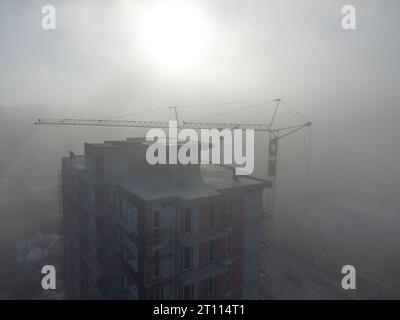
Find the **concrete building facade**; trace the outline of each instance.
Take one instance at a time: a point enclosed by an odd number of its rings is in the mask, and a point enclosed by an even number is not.
[[[232,168],[219,165],[148,165],[145,156],[147,146],[144,139],[129,139],[125,141],[111,141],[100,144],[85,144],[85,155],[79,156],[71,155],[62,159],[62,209],[65,250],[65,281],[66,297],[72,299],[259,299],[264,297],[266,288],[263,282],[267,272],[265,268],[265,226],[268,216],[263,209],[263,190],[271,187],[270,181],[248,176],[236,177]]]

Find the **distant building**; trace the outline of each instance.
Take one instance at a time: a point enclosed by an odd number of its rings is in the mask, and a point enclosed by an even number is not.
[[[361,202],[346,200],[336,200],[310,212],[305,219],[303,231],[304,249],[300,251],[303,260],[310,261],[319,270],[330,276],[339,286],[341,277],[341,268],[345,265],[352,265],[356,267],[357,273],[357,290],[345,292],[350,298],[365,299],[398,299],[400,295],[400,277],[397,272],[400,267],[400,236],[398,230],[400,219],[397,211],[373,205],[365,201]]]
[[[145,156],[147,146],[144,139],[129,139],[125,141],[112,141],[99,144],[85,143],[85,156],[71,155],[62,159],[62,200],[63,230],[65,242],[65,277],[66,297],[72,299],[257,299],[265,297],[265,244],[263,228],[268,216],[263,210],[263,189],[271,187],[271,182],[248,176],[235,177],[233,168],[216,165],[148,165]]]
[[[62,237],[55,234],[40,234],[33,237],[21,240],[16,243],[16,259],[17,291],[21,291],[25,298],[36,299],[64,299],[63,284],[63,256],[64,246]],[[43,275],[41,272],[43,266],[50,265],[55,266],[56,272],[56,290],[43,290],[41,286],[41,282]]]

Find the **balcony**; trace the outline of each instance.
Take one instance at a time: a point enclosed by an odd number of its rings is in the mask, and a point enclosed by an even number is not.
[[[233,228],[233,227],[228,225],[217,229],[215,229],[209,232],[194,232],[186,234],[180,234],[178,235],[178,239],[179,243],[183,246],[190,246],[197,245],[201,243],[207,242],[215,240],[227,238],[230,233],[232,232]]]
[[[178,274],[178,278],[181,283],[188,283],[197,282],[208,279],[208,278],[220,275],[226,273],[228,269],[228,265],[224,263],[217,262],[200,268],[194,268],[187,271],[184,271]]]
[[[160,228],[162,229],[155,230],[152,232],[147,233],[143,234],[143,238],[144,238],[146,244],[145,247],[148,247],[155,248],[158,246],[167,246],[172,243],[173,235],[173,230],[170,228]]]

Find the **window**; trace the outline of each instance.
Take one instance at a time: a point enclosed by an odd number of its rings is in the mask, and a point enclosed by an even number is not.
[[[227,273],[225,275],[225,286],[226,288],[230,288],[231,287],[232,271],[232,267],[230,264],[228,267]]]
[[[137,232],[137,208],[131,203],[129,203],[129,209],[127,213],[126,222],[126,228],[128,232],[128,233],[132,234],[132,233],[136,234]]]
[[[104,157],[102,156],[96,156],[95,160],[96,164],[95,163],[96,176],[103,176],[104,174]]]
[[[157,209],[155,209],[154,212],[154,221],[153,219],[154,225],[154,231],[159,231],[160,227],[160,211]]]
[[[208,263],[212,263],[215,262],[216,250],[216,246],[215,239],[214,241],[210,241],[208,245]]]
[[[209,213],[209,227],[214,227],[216,223],[216,211],[215,206],[213,203],[211,206],[210,204]]]
[[[159,300],[163,299],[163,289],[161,285],[160,287],[158,287],[154,288],[153,293],[153,299],[155,300]]]
[[[98,247],[96,250],[97,260],[99,264],[104,265],[106,262],[105,256],[105,252],[104,248],[102,248]]]
[[[157,240],[161,239],[160,238],[160,210],[158,209],[154,209],[153,214],[153,220],[154,234],[154,238]]]
[[[225,249],[226,255],[230,256],[232,253],[232,233],[229,233],[229,234],[226,239],[225,242],[225,247],[226,245]]]
[[[186,208],[183,210],[182,219],[182,232],[185,233],[190,233],[192,230],[192,213],[190,208]]]
[[[193,291],[194,285],[192,284],[187,284],[189,285],[184,285],[183,290],[183,299],[186,300],[193,300]]]
[[[99,215],[95,217],[96,225],[96,232],[99,234],[103,235],[105,231],[105,220],[103,215]]]
[[[215,296],[216,292],[216,278],[214,277],[210,277],[212,278],[208,278],[207,283],[207,294],[209,298]]]
[[[127,282],[124,276],[122,275],[120,276],[121,284],[121,288],[124,290],[128,289],[127,288]]]
[[[97,278],[98,286],[100,292],[103,297],[105,297],[107,295],[108,291],[108,285],[107,280],[105,276],[100,276],[102,277]]]
[[[192,268],[193,256],[193,252],[192,247],[188,247],[190,246],[186,247],[183,247],[183,270],[187,270]]]
[[[159,252],[156,250],[154,253],[154,259],[153,272],[154,278],[159,278],[160,276],[160,267]]]

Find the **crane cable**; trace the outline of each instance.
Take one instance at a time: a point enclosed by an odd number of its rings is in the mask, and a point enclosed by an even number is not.
[[[308,214],[309,209],[310,195],[309,188],[310,190],[310,171],[311,155],[311,151],[312,131],[312,127],[308,127],[307,129],[309,134],[308,135],[308,148],[307,157],[306,172],[305,191],[305,210],[304,219],[305,219],[307,214]]]
[[[305,130],[304,133],[302,144],[299,150],[293,158],[286,162],[280,161],[280,166],[286,168],[288,168],[292,166],[302,157],[306,146],[308,142],[308,137],[309,133],[308,130]]]
[[[265,99],[267,100],[260,100],[261,102],[252,105],[221,113],[193,120],[192,121],[192,122],[196,122],[210,119],[215,118],[222,116],[231,114],[246,110],[257,107],[263,105],[267,103],[278,102],[275,109],[272,117],[271,124],[273,123],[277,114],[280,102],[281,103],[283,103],[290,111],[296,115],[301,118],[302,121],[309,122],[309,121],[306,117],[296,110],[282,99],[269,100]],[[186,107],[191,107],[206,106],[206,105],[194,105],[190,106]],[[227,103],[224,105],[229,104],[234,104],[232,103]],[[225,104],[217,104],[221,106]],[[212,106],[212,104],[210,104],[207,106]],[[241,103],[245,103],[247,102],[243,102]]]
[[[134,113],[129,114],[125,114],[111,117],[103,119],[104,120],[112,120],[121,118],[131,116],[137,115],[141,115],[151,113],[166,110],[171,108],[169,107],[165,107],[161,108],[157,108],[146,111]]]
[[[289,109],[303,120],[306,122],[310,122],[309,121],[306,117],[291,106],[283,100],[280,101]]]
[[[233,105],[251,103],[262,103],[272,102],[275,100],[269,99],[260,99],[258,100],[237,101],[235,102],[232,101],[228,102],[215,103],[195,104],[188,104],[176,105],[173,107],[187,109],[185,108],[213,107],[221,107],[229,105]],[[104,120],[111,120],[126,117],[146,114],[161,111],[168,110],[172,108],[171,105],[167,107],[153,108],[147,111],[140,112],[127,114],[123,114],[103,119]]]
[[[222,113],[214,115],[201,118],[193,120],[192,122],[196,122],[201,121],[218,117],[235,113],[253,108],[257,107],[261,105],[263,105],[267,102],[261,102],[263,103],[259,103],[252,105],[240,108]]]

